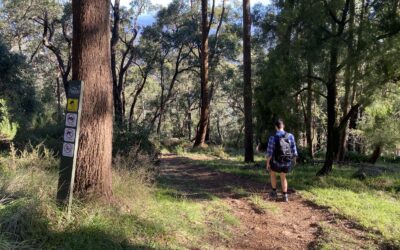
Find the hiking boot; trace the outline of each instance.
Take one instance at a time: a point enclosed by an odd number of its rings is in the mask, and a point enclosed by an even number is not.
[[[277,192],[275,191],[271,191],[269,194],[270,199],[275,200],[277,199]]]
[[[288,198],[288,194],[284,194],[283,196],[283,200],[284,202],[288,202],[289,201]]]

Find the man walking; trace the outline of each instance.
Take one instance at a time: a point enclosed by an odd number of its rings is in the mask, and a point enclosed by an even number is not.
[[[298,154],[296,148],[295,139],[293,135],[284,131],[285,124],[282,119],[278,119],[275,124],[276,131],[275,135],[270,137],[268,142],[266,166],[267,169],[270,173],[271,183],[272,189],[271,196],[272,200],[277,198],[276,185],[277,187],[276,173],[280,173],[281,184],[283,196],[283,200],[288,203],[288,195],[287,193],[288,185],[286,177],[286,174],[290,172]]]

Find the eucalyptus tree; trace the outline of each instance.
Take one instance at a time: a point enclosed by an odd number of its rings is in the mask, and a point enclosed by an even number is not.
[[[200,63],[200,85],[201,89],[200,94],[200,119],[198,127],[194,144],[194,147],[201,147],[205,146],[209,124],[210,103],[209,70],[210,64],[213,60],[217,51],[216,50],[218,43],[218,39],[224,17],[225,13],[225,0],[222,1],[221,13],[218,19],[214,16],[216,16],[215,8],[216,10],[215,0],[213,0],[210,12],[210,14],[208,10],[209,7],[208,0],[201,0],[201,42],[199,55]],[[215,35],[214,33],[215,41],[211,55],[209,52],[209,41],[210,31],[214,22],[216,22]]]
[[[244,158],[245,162],[254,162],[253,141],[253,118],[252,105],[253,107],[252,98],[251,59],[251,21],[250,4],[250,0],[243,0],[243,64],[243,93],[245,116],[245,133],[244,146],[245,152]]]
[[[72,4],[73,16],[73,47],[72,80],[84,80],[85,86],[83,97],[79,149],[77,157],[76,176],[75,180],[74,191],[81,196],[86,196],[92,194],[100,195],[108,198],[112,195],[111,184],[112,144],[113,116],[112,87],[110,44],[110,5],[108,1],[96,0],[73,0]]]
[[[197,41],[198,37],[196,32],[197,28],[197,24],[196,20],[192,18],[193,14],[189,5],[178,1],[174,1],[166,8],[161,9],[157,14],[155,23],[151,26],[146,28],[143,33],[143,43],[148,43],[142,53],[145,57],[147,62],[147,69],[153,69],[153,76],[159,84],[160,91],[155,110],[150,121],[151,129],[155,126],[157,134],[160,134],[165,113],[168,111],[169,106],[176,98],[176,84],[179,84],[181,76],[186,73],[196,72],[198,65],[196,58]]]
[[[3,1],[0,17],[0,21],[4,27],[0,30],[4,35],[5,39],[11,46],[12,50],[17,51],[27,57],[27,61],[31,64],[36,74],[47,81],[47,79],[56,80],[56,94],[58,103],[59,115],[60,115],[62,89],[66,90],[71,71],[71,54],[72,32],[72,17],[71,6],[69,2],[63,4],[53,1],[20,1],[16,0],[10,1]]]
[[[116,122],[120,129],[125,127],[125,110],[126,106],[125,93],[125,88],[128,71],[134,64],[136,47],[135,42],[141,27],[139,26],[138,21],[139,16],[152,7],[148,0],[132,1],[129,8],[121,7],[120,4],[120,0],[115,0],[112,6],[112,21],[111,29],[112,33],[111,38],[111,63],[113,82],[114,117]]]

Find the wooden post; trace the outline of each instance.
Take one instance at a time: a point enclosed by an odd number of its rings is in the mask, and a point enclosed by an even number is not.
[[[81,81],[72,81],[68,83],[67,102],[65,120],[65,126],[63,139],[63,143],[59,173],[57,197],[58,202],[66,204],[65,203],[68,197],[68,217],[70,217],[73,194],[74,183],[77,155],[79,142],[80,122],[83,92],[84,83]]]

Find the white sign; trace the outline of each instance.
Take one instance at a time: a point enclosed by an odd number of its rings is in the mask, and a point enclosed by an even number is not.
[[[65,122],[67,127],[76,127],[77,125],[77,114],[75,113],[67,113],[66,116],[66,122]]]
[[[65,128],[64,133],[64,141],[69,142],[74,142],[75,140],[75,138],[76,130],[72,128]]]
[[[66,157],[73,157],[74,151],[74,144],[70,143],[65,143],[64,141],[63,146],[62,155]]]

